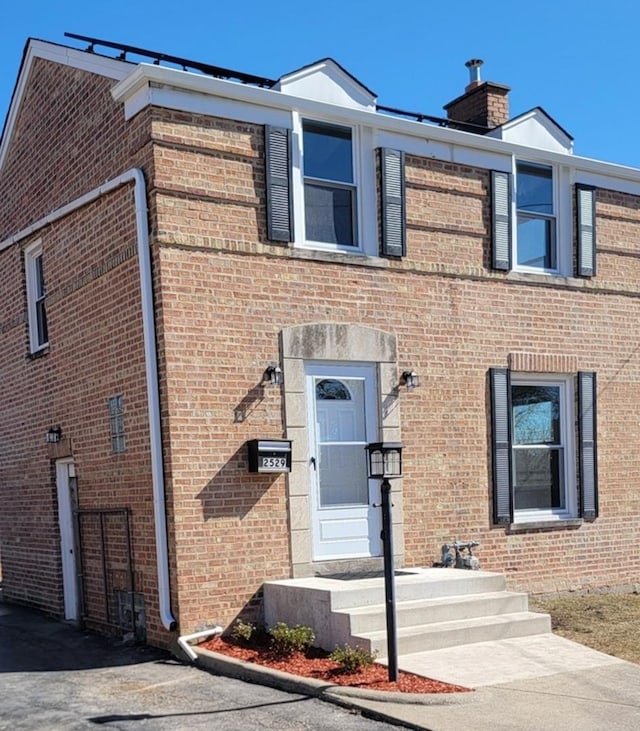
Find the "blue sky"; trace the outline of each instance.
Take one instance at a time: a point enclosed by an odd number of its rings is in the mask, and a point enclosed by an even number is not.
[[[441,116],[442,106],[463,92],[469,76],[463,62],[471,58],[483,58],[482,78],[511,86],[511,116],[540,105],[575,138],[575,154],[640,167],[637,121],[640,104],[638,89],[637,35],[640,24],[640,4],[629,0],[540,0],[521,4],[511,0],[440,2],[425,0],[325,0],[320,4],[289,0],[274,3],[245,0],[241,2],[141,0],[111,0],[106,3],[82,1],[7,0],[0,25],[0,120],[4,121],[26,41],[29,36],[78,47],[82,44],[64,38],[65,31],[150,49],[262,76],[274,78],[326,56],[332,57],[378,95],[379,104]]]

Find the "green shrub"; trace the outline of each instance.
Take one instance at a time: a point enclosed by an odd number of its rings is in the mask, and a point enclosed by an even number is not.
[[[285,622],[277,622],[273,628],[269,630],[272,650],[278,655],[286,658],[296,652],[305,652],[312,644],[315,639],[314,631],[309,627],[298,625],[290,628]]]
[[[331,654],[329,658],[338,663],[345,673],[354,673],[364,667],[368,667],[374,663],[378,653],[375,650],[373,653],[359,647],[353,647],[346,644],[343,647],[337,646]]]
[[[245,622],[241,619],[237,619],[231,632],[231,636],[233,640],[240,644],[247,644],[249,643],[256,628],[254,624],[247,622]]]

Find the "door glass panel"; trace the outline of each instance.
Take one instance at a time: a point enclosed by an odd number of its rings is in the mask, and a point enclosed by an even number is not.
[[[345,379],[335,380],[317,379],[316,384],[316,417],[319,461],[318,468],[319,506],[325,507],[368,504],[368,483],[365,454],[366,435],[363,379]]]
[[[363,445],[345,444],[339,445],[333,444],[321,446],[319,454],[320,486],[320,507],[329,507],[341,505],[359,505],[368,503],[368,486],[366,476],[366,470],[365,451]]]
[[[339,380],[333,379],[322,379],[316,383],[316,399],[321,400],[351,400],[352,396],[345,384]]]

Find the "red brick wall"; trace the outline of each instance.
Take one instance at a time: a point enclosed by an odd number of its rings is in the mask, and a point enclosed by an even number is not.
[[[146,110],[125,125],[104,80],[39,62],[0,184],[8,204],[0,215],[2,238],[132,165],[144,166],[149,185],[174,610],[185,632],[206,621],[226,624],[247,607],[255,608],[263,581],[290,576],[289,519],[285,478],[247,474],[245,443],[249,438],[283,435],[281,391],[259,386],[265,366],[279,359],[279,332],[288,326],[317,322],[357,323],[397,334],[399,371],[409,365],[421,374],[421,388],[400,394],[405,461],[405,556],[407,565],[431,565],[443,542],[456,538],[478,538],[483,568],[507,571],[511,585],[536,591],[636,582],[640,559],[622,554],[620,535],[632,546],[640,536],[640,504],[635,488],[640,462],[635,445],[640,432],[633,397],[640,379],[637,354],[628,329],[638,316],[637,199],[609,191],[598,191],[598,276],[589,281],[507,275],[489,271],[489,178],[488,171],[407,155],[407,258],[384,267],[299,253],[266,242],[263,127],[161,110]],[[160,645],[168,638],[158,624],[155,551],[137,261],[131,188],[122,188],[42,232],[51,342],[48,355],[28,359],[21,243],[0,253],[4,287],[0,300],[0,370],[3,374],[2,425],[4,505],[10,508],[0,516],[1,555],[7,596],[60,613],[62,604],[53,467],[42,439],[51,423],[60,423],[76,460],[81,507],[129,507],[132,512],[136,582],[145,595],[149,640]],[[491,526],[487,368],[508,365],[512,353],[557,357],[598,372],[600,518],[578,528],[512,534]],[[123,393],[128,453],[111,456],[106,399]],[[43,90],[53,85],[67,88],[50,106],[49,130],[61,125],[49,152],[39,114]],[[108,123],[96,130],[92,115],[62,115],[77,99],[97,110]],[[27,156],[23,143],[33,128],[34,154]],[[114,580],[121,581],[122,557],[114,561]]]
[[[0,253],[3,286],[0,296],[0,371],[3,377],[0,430],[3,496],[0,531],[5,596],[61,615],[63,607],[54,461],[44,442],[45,431],[53,424],[60,424],[76,466],[79,509],[84,510],[129,508],[136,590],[145,594],[148,638],[156,643],[167,637],[158,620],[156,568],[145,371],[133,187],[129,183]],[[0,191],[4,204],[0,216],[0,240],[132,166],[142,165],[151,178],[149,131],[144,113],[125,125],[122,109],[111,100],[109,80],[39,60],[34,64],[30,83],[0,178]],[[111,610],[110,621],[117,620],[114,592],[129,583],[122,527],[113,516],[105,519],[108,583],[106,603],[103,593],[99,523],[95,515],[83,518],[83,550],[88,614],[92,620],[106,620],[105,602]],[[42,240],[50,347],[45,355],[29,357],[22,248],[38,238]],[[107,398],[119,394],[123,395],[127,453],[115,456],[111,451]]]
[[[158,192],[156,202],[161,245],[160,266],[173,487],[175,502],[181,620],[189,627],[207,619],[228,623],[266,579],[288,576],[286,489],[284,480],[248,475],[243,444],[252,437],[282,434],[282,403],[276,390],[260,390],[258,383],[265,365],[277,359],[278,334],[283,327],[319,321],[353,322],[397,333],[400,369],[409,364],[421,374],[422,388],[400,394],[406,463],[404,484],[406,564],[429,565],[438,557],[441,543],[457,538],[479,539],[482,567],[507,572],[511,585],[536,591],[633,583],[638,575],[638,558],[622,561],[614,548],[620,535],[638,538],[640,505],[632,487],[640,462],[631,445],[640,434],[631,395],[640,377],[638,360],[627,332],[637,313],[636,260],[631,254],[640,242],[640,232],[628,221],[636,217],[632,197],[605,191],[598,196],[599,276],[590,282],[505,275],[489,271],[489,178],[488,171],[407,156],[408,256],[387,269],[310,260],[264,243],[262,129],[257,126],[199,118],[189,125],[172,112],[156,112],[163,121],[154,123]],[[538,530],[512,534],[491,524],[488,368],[508,365],[514,353],[541,354],[543,363],[568,362],[599,373],[600,518],[577,529]],[[248,406],[248,419],[234,424],[234,408]],[[184,148],[174,144],[186,126],[190,136]],[[244,177],[231,183],[219,172],[226,169]],[[177,168],[183,171],[174,185],[171,172]]]

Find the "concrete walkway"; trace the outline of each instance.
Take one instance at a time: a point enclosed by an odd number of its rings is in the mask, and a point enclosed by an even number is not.
[[[344,706],[349,706],[379,720],[386,720],[409,728],[433,731],[592,731],[637,731],[640,727],[640,666],[604,654],[551,634],[483,643],[399,657],[399,667],[421,675],[476,689],[473,693],[410,696],[401,694],[361,691],[325,685],[318,681],[294,679],[283,674],[233,661],[198,649],[199,663],[220,673],[297,692],[304,692]]]

